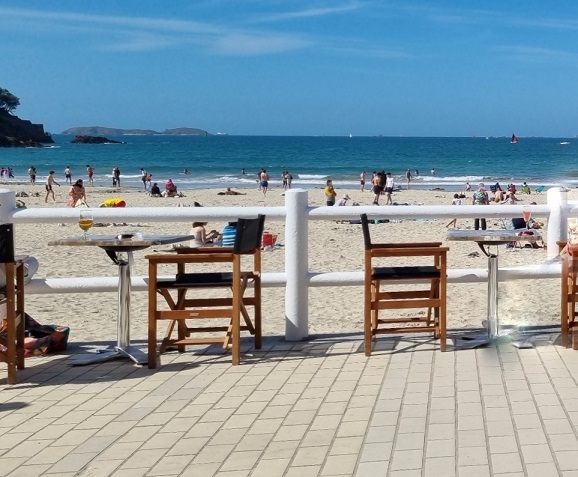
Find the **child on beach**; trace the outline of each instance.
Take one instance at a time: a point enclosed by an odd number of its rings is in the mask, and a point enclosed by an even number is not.
[[[326,186],[324,190],[324,192],[326,196],[326,205],[329,206],[333,206],[335,203],[336,193],[332,183],[332,180],[328,179],[326,182]]]
[[[459,195],[460,194],[455,193],[453,197],[452,204],[450,205],[461,205],[461,199]],[[457,218],[454,218],[453,220],[449,222],[446,226],[446,228],[448,228],[452,225],[455,229],[457,222]]]

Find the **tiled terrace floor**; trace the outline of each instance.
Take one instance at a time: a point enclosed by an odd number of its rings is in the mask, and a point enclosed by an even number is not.
[[[232,367],[229,355],[205,352],[163,355],[161,368],[152,370],[121,361],[82,367],[68,367],[66,356],[27,360],[28,369],[19,372],[20,384],[11,387],[0,381],[0,475],[16,476],[217,476],[226,477],[325,476],[467,476],[578,476],[578,352],[554,344],[557,334],[541,333],[535,349],[517,349],[509,345],[441,353],[425,338],[380,339],[377,351],[369,358],[364,357],[360,335],[323,337],[304,343],[287,343],[275,337],[266,337],[263,351],[244,353],[242,366]]]

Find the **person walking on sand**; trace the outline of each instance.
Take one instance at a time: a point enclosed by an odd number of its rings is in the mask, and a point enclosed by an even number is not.
[[[89,165],[86,165],[88,179],[90,185],[93,185],[93,182],[94,168]]]
[[[364,192],[365,189],[366,173],[365,171],[362,171],[360,175],[360,188],[361,192]]]
[[[260,174],[260,187],[264,195],[266,195],[268,189],[269,175],[265,169],[264,168]]]
[[[410,169],[408,169],[406,173],[407,189],[408,191],[410,188],[410,184],[412,177]]]
[[[460,194],[455,193],[453,197],[452,204],[450,205],[461,205],[461,199],[459,195]],[[449,222],[446,226],[446,228],[448,228],[452,225],[455,229],[457,222],[457,218],[455,218]]]
[[[484,183],[479,183],[477,191],[473,193],[472,204],[475,205],[489,205],[489,200],[487,191],[485,189]],[[474,226],[475,230],[479,230],[481,225],[481,230],[486,230],[487,226],[485,218],[475,218]]]
[[[55,171],[50,171],[49,174],[46,179],[46,185],[45,183],[46,193],[45,202],[48,202],[48,198],[50,194],[51,195],[53,199],[54,202],[55,200],[55,195],[53,189],[53,185],[55,184],[59,186],[61,185],[57,183],[54,178]]]
[[[394,182],[393,177],[392,177],[390,172],[387,172],[386,175],[385,189],[386,197],[386,205],[391,204],[393,204],[392,198],[392,194],[394,187]]]
[[[72,184],[72,177],[71,170],[69,165],[67,165],[64,171],[65,176],[66,184]]]

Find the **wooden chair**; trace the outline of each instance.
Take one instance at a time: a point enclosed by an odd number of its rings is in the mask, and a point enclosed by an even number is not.
[[[24,280],[25,270],[24,261],[27,257],[16,257],[14,262],[5,263],[6,287],[0,300],[0,304],[6,304],[7,311],[5,332],[0,335],[0,362],[6,362],[8,370],[7,380],[8,384],[17,384],[17,373],[16,369],[24,369],[25,365],[24,360],[24,341],[25,315],[24,306],[25,302],[24,297]]]
[[[157,367],[157,322],[163,320],[168,322],[167,331],[159,349],[160,354],[170,347],[176,346],[179,352],[184,352],[187,344],[222,344],[224,348],[232,347],[232,364],[237,365],[240,361],[240,331],[248,331],[254,336],[256,350],[261,348],[261,242],[265,216],[259,215],[258,219],[238,219],[234,247],[177,248],[177,254],[158,254],[145,256],[149,261],[149,278],[148,297],[149,301],[148,360],[148,367],[152,369]],[[216,264],[229,263],[228,271],[210,272],[187,272],[186,264]],[[169,280],[159,280],[157,273],[160,264],[172,264],[177,266],[176,278]],[[213,298],[187,297],[189,290],[198,293],[204,289],[216,289],[227,290],[227,295]],[[197,322],[195,326],[188,326],[186,320],[209,320],[229,318],[228,325],[217,324],[205,327]],[[161,310],[158,306],[158,294],[164,297],[170,310]],[[242,258],[249,255],[253,257],[251,266],[247,269]],[[253,283],[253,294],[247,297],[246,293],[249,282]],[[247,309],[250,305],[254,311],[254,324],[251,320]],[[224,336],[206,336],[206,333],[224,332]],[[205,333],[203,337],[192,338],[191,333]],[[170,338],[177,324],[177,339]]]
[[[578,313],[576,309],[576,305],[578,301],[578,246],[568,245],[567,252],[562,257],[561,284],[561,346],[568,347],[570,334],[572,338],[572,347],[574,350],[578,349],[578,323],[576,320]],[[557,242],[561,250],[566,246],[566,242]]]
[[[441,247],[441,242],[409,243],[389,243],[373,244],[371,240],[367,215],[363,214],[361,218],[365,247],[364,312],[364,333],[365,355],[370,356],[372,349],[372,341],[376,335],[381,334],[424,332],[433,332],[435,337],[440,339],[440,351],[446,351],[446,317],[447,247]],[[380,316],[380,311],[396,311],[402,309],[418,309],[427,308],[427,314],[418,316]],[[433,265],[403,265],[399,266],[391,261],[399,262],[408,258],[413,260],[419,257],[433,257]],[[422,280],[428,283],[427,289],[417,284],[411,286],[411,290],[399,290],[399,285],[414,280]],[[386,291],[381,289],[383,283],[397,286]],[[389,263],[385,266],[377,265],[379,261],[383,262],[386,258]]]

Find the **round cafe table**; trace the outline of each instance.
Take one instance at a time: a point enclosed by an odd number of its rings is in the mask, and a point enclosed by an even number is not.
[[[503,245],[512,242],[523,241],[534,243],[543,238],[537,230],[518,229],[512,230],[501,229],[489,230],[454,229],[448,231],[447,237],[448,241],[471,241],[476,242],[481,250],[488,258],[488,282],[487,305],[487,318],[485,325],[488,335],[476,337],[466,337],[459,342],[460,347],[466,347],[471,348],[486,345],[494,342],[503,336],[510,337],[506,334],[500,335],[500,322],[498,312],[498,273],[499,269],[497,247],[495,253],[491,253],[489,247]],[[517,342],[519,347],[526,347],[527,342]]]
[[[118,267],[119,282],[118,287],[117,342],[115,348],[108,348],[71,361],[71,365],[86,365],[121,358],[128,358],[138,364],[144,364],[148,362],[148,357],[144,352],[130,344],[130,305],[131,285],[130,268],[133,261],[133,252],[145,249],[154,245],[164,245],[190,240],[194,237],[190,235],[145,235],[137,233],[109,235],[90,235],[86,237],[74,237],[50,241],[47,245],[58,246],[97,246],[104,250]]]

